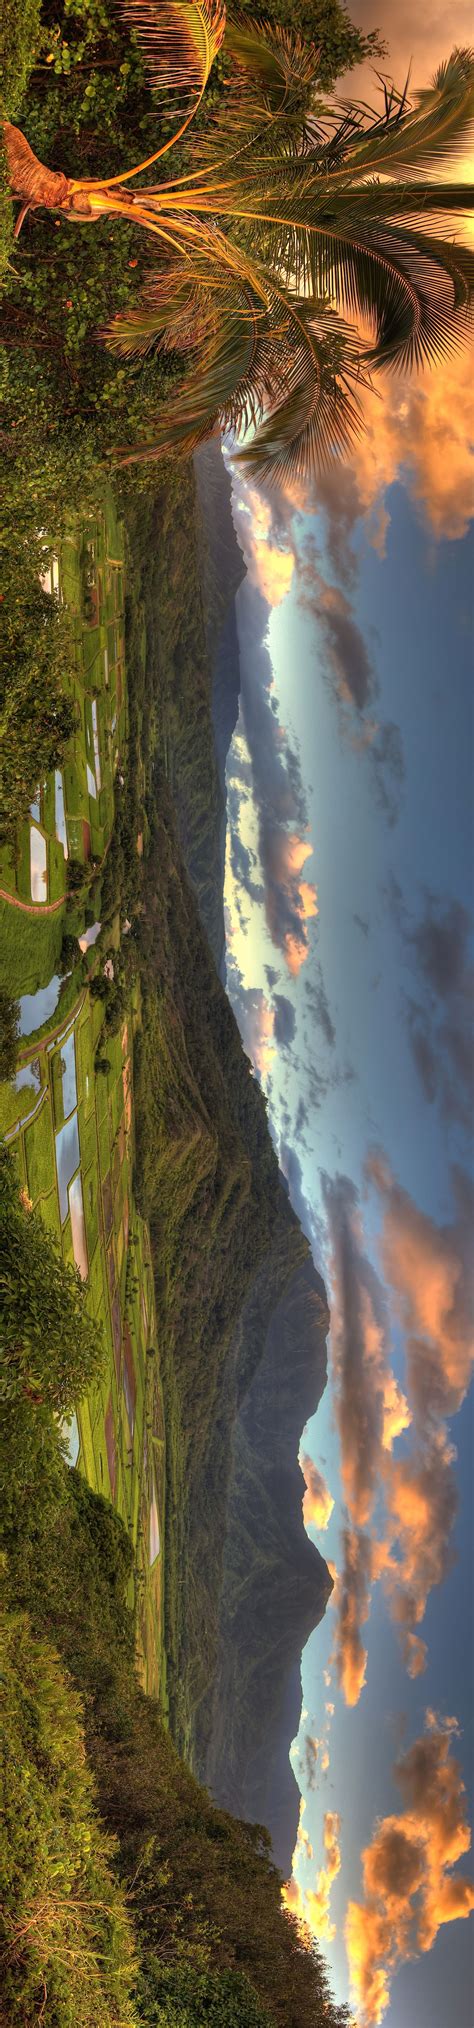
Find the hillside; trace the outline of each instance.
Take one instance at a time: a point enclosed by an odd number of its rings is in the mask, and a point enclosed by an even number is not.
[[[196,898],[182,865],[174,813],[156,763],[150,819],[150,847],[144,870],[144,904],[135,935],[139,949],[142,1017],[134,1055],[136,1146],[135,1184],[140,1212],[150,1222],[167,1441],[168,1584],[165,1610],[170,1712],[175,1736],[189,1747],[189,1721],[212,1678],[216,1658],[218,1609],[232,1430],[237,1401],[252,1377],[261,1355],[263,1331],[244,1344],[239,1337],[238,1322],[261,1267],[265,1262],[266,1326],[271,1306],[309,1250],[282,1183],[268,1128],[265,1100],[242,1049],[239,1032],[200,926]]]
[[[298,1824],[299,1794],[288,1758],[288,1747],[299,1726],[301,1706],[300,1660],[302,1649],[324,1612],[333,1585],[326,1565],[304,1530],[302,1514],[303,1481],[297,1460],[301,1429],[317,1407],[326,1382],[326,1337],[329,1321],[324,1286],[309,1257],[296,1270],[269,1319],[260,1363],[243,1401],[234,1432],[219,1630],[219,1651],[212,1706],[207,1715],[207,1745],[201,1728],[200,1770],[219,1802],[243,1817],[265,1823],[271,1832],[275,1860],[288,1877]],[[244,1358],[252,1302],[248,1303],[239,1331]]]
[[[150,802],[151,848],[144,871],[146,902],[141,928],[143,1028],[137,1043],[136,1070],[139,1202],[150,1223],[163,1296],[162,1336],[168,1428],[176,1417],[182,1440],[173,1449],[173,1477],[168,1486],[168,1509],[175,1517],[176,1564],[170,1598],[180,1595],[181,1615],[168,1622],[172,1723],[195,1764],[226,1807],[269,1824],[283,1869],[288,1872],[296,1833],[299,1799],[287,1752],[300,1719],[300,1652],[324,1610],[332,1586],[327,1569],[302,1524],[302,1480],[297,1461],[301,1432],[325,1388],[328,1317],[325,1291],[289,1201],[269,1137],[265,1101],[243,1053],[238,1029],[200,930],[197,905],[208,929],[207,896],[222,891],[225,845],[217,868],[215,829],[202,828],[209,878],[199,881],[192,826],[206,752],[209,783],[210,698],[218,771],[225,783],[225,756],[238,710],[238,656],[233,655],[234,596],[243,571],[232,520],[229,479],[220,448],[214,442],[195,460],[198,506],[192,521],[190,479],[186,477],[186,573],[195,598],[187,607],[188,637],[201,612],[192,549],[208,556],[202,596],[207,617],[208,677],[201,690],[199,754],[174,739],[172,802],[157,759]],[[183,658],[174,703],[175,722],[190,723],[193,663]],[[166,604],[159,560],[156,565],[160,618],[156,666],[157,714],[161,711]],[[144,595],[154,601],[149,573]],[[216,735],[216,680],[220,717]]]

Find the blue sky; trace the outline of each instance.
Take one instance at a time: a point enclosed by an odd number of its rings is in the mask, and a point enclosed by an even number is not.
[[[336,1502],[326,1532],[313,1535],[341,1575],[343,1522],[388,1551],[386,1577],[368,1583],[369,1614],[356,1631],[368,1654],[357,1702],[346,1702],[340,1594],[303,1658],[304,1717],[299,1737],[319,1739],[314,1787],[294,1760],[306,1804],[302,1826],[314,1856],[300,1839],[293,1894],[322,1938],[341,1997],[349,1991],[344,1929],[350,1900],[362,1908],[365,1937],[374,1932],[381,1893],[399,1941],[381,2005],[382,1948],[367,1971],[358,2017],[368,2024],[382,2018],[393,2028],[471,2028],[470,1924],[446,1920],[450,1879],[469,1872],[462,1782],[469,1784],[472,1695],[472,1429],[467,1391],[469,1359],[466,1313],[469,1252],[453,1193],[452,1164],[470,1169],[468,1002],[472,986],[472,536],[468,529],[469,453],[464,414],[440,379],[436,388],[389,393],[350,489],[334,478],[306,512],[300,501],[263,501],[236,481],[233,510],[250,569],[238,600],[244,705],[229,765],[228,982],[245,1041],[268,1091],[272,1131],[329,1290],[333,1318],[330,1385],[304,1443]],[[375,1438],[371,1491],[356,1482],[354,1459],[361,1397],[386,1383],[388,1367],[407,1397],[410,1420],[386,1452]],[[436,1850],[436,1876],[421,1879],[403,1904],[386,1884],[391,1817],[405,1858]],[[394,1782],[393,1762],[424,1738],[436,1760],[436,1799],[413,1787],[411,1760]],[[410,1677],[400,1645],[400,1611],[409,1613],[410,1636],[427,1644],[426,1668]],[[422,1895],[428,1908],[421,1955],[404,1963],[417,1922]],[[442,1809],[448,1779],[459,1822],[450,1842]],[[303,841],[295,873],[284,856],[287,836]],[[366,1176],[372,1148],[382,1149],[384,1168]],[[362,1349],[353,1342],[354,1305],[360,1302]],[[364,1896],[360,1852],[371,1848]],[[440,1726],[425,1730],[425,1710],[439,1714]],[[460,1737],[442,1731],[447,1717],[458,1720]],[[444,448],[437,467],[430,454],[435,440]],[[331,1658],[339,1621],[339,1664]],[[422,1520],[414,1535],[408,1509]]]

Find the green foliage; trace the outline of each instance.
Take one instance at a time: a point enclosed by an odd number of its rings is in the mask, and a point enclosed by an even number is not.
[[[13,119],[21,103],[35,59],[40,39],[40,0],[3,0],[0,34],[0,112]]]
[[[36,1639],[52,1639],[84,1702],[86,1753],[94,1777],[101,1820],[117,1842],[114,1867],[126,1892],[139,1964],[138,2016],[150,2028],[198,2028],[208,2020],[219,2028],[315,2028],[342,2028],[343,2015],[332,2003],[320,1954],[303,1947],[296,1924],[282,1911],[280,1877],[269,1858],[267,1834],[257,1826],[246,1825],[218,1810],[178,1756],[156,1705],[137,1688],[133,1664],[133,1627],[125,1602],[131,1553],[124,1528],[108,1503],[92,1494],[77,1473],[64,1471],[63,1499],[46,1510],[39,1477],[34,1500],[20,1503],[5,1532],[7,1600],[19,1610],[28,1612]]]
[[[0,987],[0,1080],[12,1078],[16,1070],[18,1035],[19,1011],[17,1003]]]
[[[13,120],[21,103],[34,61],[39,39],[39,14],[40,0],[3,0],[0,18],[0,118],[6,115]],[[13,236],[13,211],[6,160],[2,139],[0,133],[0,289],[6,269],[12,264]]]
[[[23,993],[34,992],[38,986],[46,985],[57,969],[60,953],[62,933],[62,910],[34,915],[18,909],[0,897],[0,978],[8,994],[19,999]]]
[[[18,240],[4,308],[5,429],[8,484],[16,493],[16,512],[36,490],[44,522],[53,495],[52,525],[58,526],[58,503],[79,504],[86,497],[92,466],[116,445],[129,446],[152,433],[160,404],[183,367],[173,356],[152,357],[139,369],[111,356],[98,341],[100,329],[135,297],[151,263],[144,234],[128,223],[101,221],[88,230],[71,229],[65,220],[29,214]],[[30,145],[44,161],[76,176],[110,176],[130,167],[173,131],[165,98],[153,106],[136,40],[123,23],[112,0],[51,0],[43,21],[40,57],[21,108],[22,125]],[[349,26],[337,0],[326,0],[325,83],[361,53],[360,37]],[[26,79],[20,46],[24,23],[30,19],[33,0],[20,12],[17,0],[8,0],[10,67],[21,82],[10,116],[17,112]],[[197,131],[204,134],[225,95],[226,65],[219,55],[197,119]],[[180,144],[169,160],[174,174],[189,166],[189,154]],[[11,234],[9,205],[6,210],[7,236]]]
[[[190,1966],[164,1967],[157,1958],[150,1963],[147,1983],[143,1982],[140,1996],[142,2020],[145,2028],[272,2028],[270,2016],[262,2007],[246,1976],[238,1971],[200,1971]]]
[[[255,20],[271,21],[298,34],[320,52],[320,72],[322,85],[326,91],[336,80],[355,65],[373,57],[383,55],[385,46],[376,30],[366,35],[352,22],[344,6],[340,6],[340,0],[273,0],[270,8],[265,7],[262,0],[256,6],[253,0],[241,0],[239,11]]]
[[[41,1470],[47,1495],[56,1498],[60,1457],[51,1416],[66,1417],[101,1368],[103,1350],[100,1329],[87,1310],[87,1293],[77,1270],[64,1264],[55,1238],[47,1230],[39,1213],[31,1210],[25,1191],[20,1194],[11,1156],[6,1149],[0,1150],[0,1253],[1,1257],[0,1384],[1,1421],[0,1442],[0,1500],[4,1511],[14,1510],[19,1499],[26,1497]]]
[[[0,538],[0,563],[2,582],[3,659],[0,686],[0,835],[14,845],[18,823],[26,816],[40,779],[60,762],[77,720],[76,708],[67,681],[73,682],[74,646],[71,621],[54,596],[43,589],[40,578],[48,563],[46,546],[31,528],[16,529],[16,540],[7,520]]]
[[[137,2018],[131,1996],[135,1968],[130,1926],[123,1895],[112,1877],[113,1846],[100,1825],[93,1805],[93,1785],[85,1761],[81,1703],[66,1681],[52,1647],[34,1637],[24,1615],[0,1613],[2,1813],[0,1835],[2,1997],[0,2001],[0,2021],[11,2028],[35,2028],[43,2018],[56,2028],[134,2028]]]

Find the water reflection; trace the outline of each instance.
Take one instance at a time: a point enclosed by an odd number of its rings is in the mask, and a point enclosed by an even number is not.
[[[73,1029],[61,1046],[62,1092],[63,1108],[65,1119],[70,1115],[75,1108],[77,1103],[76,1070],[75,1059],[75,1040]]]
[[[15,1089],[17,1092],[26,1087],[32,1087],[35,1091],[39,1091],[40,1087],[40,1072],[38,1064],[32,1062],[23,1066],[17,1071],[14,1082]]]
[[[53,975],[47,986],[38,990],[33,994],[26,994],[19,1000],[20,1014],[20,1034],[26,1036],[42,1026],[55,1010],[59,997],[62,981],[59,975]]]
[[[60,1426],[61,1434],[67,1453],[67,1462],[73,1468],[77,1463],[80,1447],[80,1439],[77,1418],[74,1413],[70,1419],[63,1421]]]
[[[91,704],[92,716],[93,739],[94,751],[95,773],[97,789],[100,792],[101,784],[101,772],[99,747],[98,724],[97,702],[94,697]]]
[[[44,901],[47,897],[47,843],[43,835],[33,823],[30,827],[30,872],[32,900],[38,902]]]
[[[75,1170],[79,1168],[79,1143],[77,1114],[74,1114],[60,1129],[55,1135],[56,1149],[56,1162],[60,1208],[61,1223],[64,1223],[68,1213],[68,1187]]]
[[[88,1263],[81,1176],[77,1174],[71,1184],[69,1191],[69,1206],[71,1222],[74,1258],[83,1280],[87,1280],[88,1270]]]
[[[149,1557],[150,1565],[153,1564],[160,1552],[160,1535],[158,1511],[155,1485],[153,1484],[153,1492],[150,1506],[149,1529]]]
[[[58,841],[62,844],[65,858],[68,858],[67,832],[64,801],[64,790],[62,774],[60,770],[55,770],[54,782],[55,786],[55,830]]]
[[[101,922],[96,922],[90,925],[78,939],[80,949],[82,953],[94,945],[101,930]]]

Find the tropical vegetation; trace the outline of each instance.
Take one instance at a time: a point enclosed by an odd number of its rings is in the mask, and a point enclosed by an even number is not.
[[[217,426],[251,438],[239,453],[247,469],[281,481],[307,477],[335,451],[342,452],[361,425],[360,388],[382,366],[412,368],[441,354],[456,340],[471,295],[473,270],[471,250],[439,233],[439,215],[458,216],[472,201],[464,181],[434,181],[429,172],[461,152],[474,106],[471,52],[458,49],[439,70],[430,89],[413,95],[386,90],[383,114],[365,117],[361,108],[331,105],[322,94],[318,52],[284,27],[227,21],[222,0],[202,0],[157,11],[154,0],[124,0],[124,16],[134,25],[153,96],[180,101],[179,125],[132,167],[108,177],[79,178],[43,168],[20,131],[6,121],[4,133],[13,191],[21,200],[17,231],[30,207],[43,206],[77,223],[117,222],[142,226],[156,243],[157,263],[145,277],[138,307],[117,312],[107,327],[107,343],[123,357],[145,357],[157,347],[191,357],[184,385],[165,402],[150,442],[122,455],[144,458],[178,446],[188,454]],[[225,97],[202,136],[197,132],[190,158],[195,166],[160,183],[134,182],[168,154],[196,118],[225,34],[230,71]],[[357,327],[363,322],[371,335],[362,337]]]

